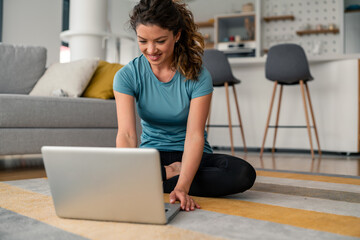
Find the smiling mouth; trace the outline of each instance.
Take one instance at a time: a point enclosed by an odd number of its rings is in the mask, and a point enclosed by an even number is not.
[[[162,54],[148,55],[150,54],[147,55],[150,60],[155,61],[159,59],[161,55]]]

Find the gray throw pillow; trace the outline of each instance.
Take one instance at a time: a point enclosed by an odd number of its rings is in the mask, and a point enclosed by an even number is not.
[[[8,44],[0,43],[0,93],[27,94],[32,90],[37,81],[38,81],[45,71],[46,59],[46,55],[47,53],[46,48],[42,47],[28,46],[19,46]]]

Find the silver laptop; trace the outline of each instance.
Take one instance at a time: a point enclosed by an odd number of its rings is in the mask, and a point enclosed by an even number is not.
[[[180,211],[180,204],[170,204],[164,203],[159,154],[156,149],[122,148],[64,147],[43,146],[42,151],[45,167],[56,212],[58,217],[110,221],[116,221],[153,224],[166,224]]]

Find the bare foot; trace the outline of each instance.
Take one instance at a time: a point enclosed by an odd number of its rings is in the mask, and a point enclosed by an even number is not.
[[[167,179],[169,179],[175,176],[180,174],[181,166],[181,162],[175,162],[167,166],[165,166],[166,176]]]

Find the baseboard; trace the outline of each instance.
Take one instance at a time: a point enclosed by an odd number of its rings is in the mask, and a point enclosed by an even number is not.
[[[304,149],[300,149],[280,148],[276,148],[274,152],[281,153],[304,154],[310,154],[310,150]],[[322,151],[323,156],[324,155],[328,155],[347,156],[360,156],[360,152],[352,152],[332,151]],[[212,146],[213,150],[216,151],[231,151],[231,148],[228,146]],[[249,152],[260,153],[261,149],[262,148],[254,148],[256,147],[251,148],[247,147],[247,151]],[[242,147],[234,147],[235,152],[244,152],[244,148]],[[269,148],[264,148],[264,153],[271,153],[273,149]],[[318,154],[318,150],[314,150],[314,154]]]
[[[0,156],[0,170],[5,169],[29,168],[33,168],[44,167],[42,157],[43,156],[35,154],[31,155],[30,154],[28,155],[14,155]]]

